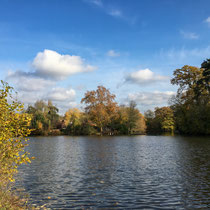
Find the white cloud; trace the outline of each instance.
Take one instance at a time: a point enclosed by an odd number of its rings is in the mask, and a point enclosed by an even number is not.
[[[117,8],[109,7],[111,8],[106,8],[106,13],[111,16],[115,18],[121,19],[122,20],[132,25],[136,23],[137,19],[138,19],[137,16],[131,16],[123,13],[123,11],[121,9]]]
[[[110,9],[109,11],[108,9],[108,14],[114,17],[121,18],[123,17],[122,11],[118,9]]]
[[[140,108],[141,111],[145,111],[149,109],[152,109],[158,106],[163,106],[168,105],[168,102],[170,98],[176,94],[175,92],[171,91],[162,92],[158,91],[153,91],[155,92],[141,92],[137,93],[129,94],[127,99],[125,100],[127,101],[131,101],[131,100],[135,101]]]
[[[34,59],[32,64],[35,70],[35,75],[39,76],[40,77],[45,77],[58,80],[64,79],[68,77],[73,74],[92,71],[96,69],[96,67],[89,65],[84,64],[84,62],[81,58],[80,56],[68,55],[62,55],[54,51],[45,49],[44,52],[39,52]]]
[[[46,93],[43,97],[43,99],[47,100],[51,100],[53,103],[54,104],[59,108],[59,112],[62,114],[64,114],[68,109],[73,108],[78,106],[77,102],[76,101],[76,93],[74,89],[70,88],[69,88],[56,87],[51,90],[47,92]]]
[[[194,40],[199,38],[199,37],[196,33],[183,31],[181,30],[180,32],[183,37],[187,39],[193,39],[191,40],[195,39]]]
[[[85,0],[85,1],[93,4],[99,7],[103,7],[103,3],[102,0]]]
[[[145,69],[143,70],[139,70],[135,72],[130,73],[125,79],[125,82],[134,83],[141,85],[151,84],[152,83],[157,82],[168,81],[169,79],[169,77],[165,76],[158,75],[153,72],[149,69]]]
[[[205,21],[210,27],[210,15]]]
[[[137,20],[137,16],[129,16],[123,13],[121,9],[114,7],[110,4],[106,4],[106,1],[98,0],[82,0],[85,2],[90,3],[97,6],[99,8],[103,11],[108,15],[112,16],[112,17],[120,19],[132,25],[136,23]]]
[[[62,114],[64,114],[67,109],[77,106],[76,99],[76,94],[75,90],[71,88],[66,88],[56,87],[54,88],[46,89],[39,91],[34,91],[33,94],[31,92],[19,90],[18,93],[18,98],[23,104],[24,102],[26,109],[27,107],[27,105],[32,105],[38,100],[45,100],[43,101],[51,100],[55,106],[56,105],[59,109],[59,113]]]
[[[19,71],[13,72],[14,71],[9,71],[8,74],[7,78],[6,78],[8,82],[11,82],[18,90],[23,91],[32,92],[37,91],[41,91],[51,87],[56,84],[54,83],[56,82],[49,80],[47,80],[43,78],[34,77],[32,74]]]
[[[109,50],[107,53],[108,56],[112,57],[116,57],[120,56],[120,53],[116,52],[113,50]]]
[[[18,91],[18,95],[17,95],[20,102],[21,100],[21,103],[24,103],[26,109],[28,105],[32,105],[38,100],[42,99],[43,93],[43,92],[38,91],[33,93],[32,95],[30,92],[21,91]]]
[[[54,88],[49,92],[47,93],[46,98],[53,101],[69,101],[71,102],[75,100],[76,93],[74,89],[71,88],[69,89],[57,87],[55,88]]]

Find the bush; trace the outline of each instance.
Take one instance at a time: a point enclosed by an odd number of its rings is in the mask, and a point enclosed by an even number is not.
[[[11,189],[11,182],[15,181],[14,177],[17,172],[17,169],[19,165],[30,162],[29,153],[25,152],[24,149],[27,144],[27,140],[28,139],[24,138],[30,134],[29,124],[30,126],[30,118],[28,114],[23,113],[23,105],[14,98],[13,89],[5,82],[1,81],[0,96],[0,167],[0,193],[2,194],[0,197],[0,205],[3,205],[1,201],[5,197],[2,195],[8,196]],[[9,203],[10,199],[7,199]]]

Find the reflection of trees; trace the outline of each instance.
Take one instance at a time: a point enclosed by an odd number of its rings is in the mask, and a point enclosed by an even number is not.
[[[100,182],[104,182],[104,187],[108,187],[112,185],[113,181],[114,177],[115,179],[116,161],[117,155],[114,141],[110,139],[108,139],[112,137],[101,138],[99,137],[89,137],[89,140],[83,141],[84,151],[84,155],[83,170],[84,174],[88,175],[88,177],[83,177],[85,178],[85,182],[90,181],[93,185],[96,184],[100,189]]]

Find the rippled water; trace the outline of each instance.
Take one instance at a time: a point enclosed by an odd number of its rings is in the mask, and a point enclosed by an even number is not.
[[[149,136],[119,137],[62,137],[38,137],[30,139],[29,152],[37,158],[30,165],[20,168],[20,173],[22,177],[22,183],[28,193],[29,192],[33,202],[40,205],[44,204],[51,209],[123,209],[196,209],[194,208],[206,209],[210,208],[210,138],[187,137]]]

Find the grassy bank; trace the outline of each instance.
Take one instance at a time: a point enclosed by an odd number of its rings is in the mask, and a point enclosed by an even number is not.
[[[4,210],[11,209],[11,210],[28,209],[27,206],[27,197],[24,197],[22,196],[17,192],[13,190],[12,191],[10,187],[1,185],[0,188],[0,209]]]

